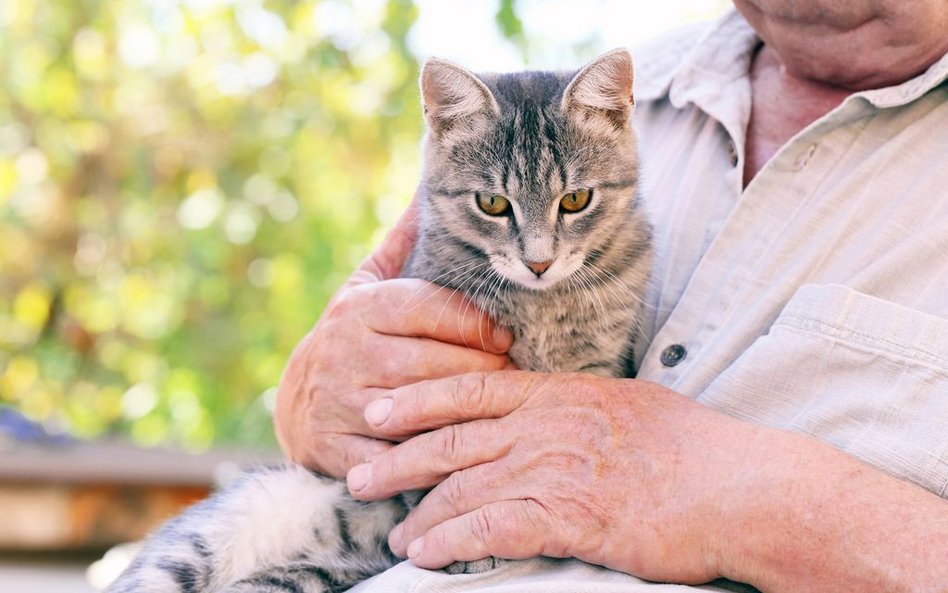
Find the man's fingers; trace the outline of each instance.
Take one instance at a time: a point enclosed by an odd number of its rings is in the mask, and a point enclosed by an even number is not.
[[[384,353],[365,362],[374,366],[372,374],[373,387],[390,389],[431,379],[448,377],[475,371],[501,370],[509,366],[509,360],[506,356],[444,343],[429,339],[410,338],[394,336],[380,336],[374,345],[377,350]]]
[[[367,257],[349,279],[345,286],[350,286],[394,278],[398,277],[414,245],[417,235],[419,206],[417,193],[409,206],[383,240],[381,244]]]
[[[394,445],[389,442],[351,434],[323,434],[319,435],[325,442],[315,443],[312,446],[288,452],[292,461],[331,477],[343,478],[351,468],[364,463],[368,460],[391,449]]]
[[[510,559],[523,559],[542,555],[555,556],[544,543],[550,538],[549,525],[545,510],[533,500],[508,500],[489,504],[436,526],[409,544],[407,553],[412,563],[421,568],[434,569],[441,568],[455,561],[474,561],[491,556]]]
[[[351,291],[345,298],[352,300],[352,308],[359,307],[362,322],[375,332],[390,335],[430,338],[439,341],[495,353],[505,353],[512,343],[512,337],[509,330],[496,326],[492,320],[456,291],[417,279],[396,279],[378,285],[361,287]],[[336,302],[333,307],[347,306],[344,302]]]
[[[365,416],[374,433],[384,438],[395,438],[477,419],[500,418],[511,413],[523,404],[543,375],[519,371],[502,371],[493,373],[480,372],[420,382],[393,390],[388,398],[384,397],[374,401],[366,407]]]
[[[518,485],[512,483],[510,476],[505,474],[499,463],[485,463],[461,471],[452,473],[426,494],[400,525],[389,535],[389,544],[394,554],[405,557],[407,545],[437,525],[459,516],[466,514],[496,500],[520,498],[519,494],[515,489]]]
[[[512,445],[511,437],[497,421],[480,420],[462,424],[450,425],[435,431],[420,434],[353,468],[347,475],[347,481],[350,492],[356,497],[363,500],[378,500],[387,498],[399,492],[431,487],[452,473],[480,464],[491,462],[506,455]]]

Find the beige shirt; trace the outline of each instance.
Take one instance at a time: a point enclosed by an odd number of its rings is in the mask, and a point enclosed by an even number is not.
[[[698,38],[693,28],[637,54],[636,116],[644,175],[642,189],[656,230],[657,262],[647,323],[651,344],[641,361],[639,374],[739,418],[805,433],[830,443],[891,474],[905,478],[943,496],[948,496],[948,84],[948,55],[916,78],[895,87],[852,94],[838,107],[796,135],[742,189],[743,154],[751,101],[748,68],[758,37],[736,12]]]
[[[826,441],[890,473],[905,478],[945,497],[948,480],[948,109],[948,55],[917,78],[895,87],[855,94],[789,141],[757,174],[746,190],[742,188],[743,152],[751,102],[748,69],[758,38],[734,11],[715,25],[690,28],[634,53],[637,65],[635,118],[640,134],[644,194],[656,229],[657,259],[646,324],[651,346],[640,355],[640,377],[656,381],[739,418],[802,432]],[[490,573],[460,576],[422,570],[404,563],[352,589],[360,593],[674,593],[748,590],[732,582],[694,587],[650,583],[576,560],[537,559],[504,564]]]

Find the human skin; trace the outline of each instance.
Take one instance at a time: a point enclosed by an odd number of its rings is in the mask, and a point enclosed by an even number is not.
[[[278,396],[277,429],[290,457],[332,475],[348,474],[350,488],[358,498],[375,499],[403,489],[435,485],[435,489],[389,539],[395,553],[410,554],[417,565],[429,568],[492,554],[503,557],[573,556],[649,578],[679,582],[699,582],[721,576],[753,584],[763,591],[944,591],[948,577],[948,503],[933,494],[868,467],[816,440],[731,419],[662,387],[641,381],[495,370],[507,365],[505,337],[494,350],[470,358],[457,344],[478,344],[473,335],[492,331],[488,321],[471,311],[462,331],[446,339],[458,322],[425,333],[434,312],[460,316],[466,305],[444,301],[446,291],[429,293],[423,311],[401,306],[392,280],[411,242],[410,219],[401,226],[339,295],[292,358]],[[745,160],[748,182],[789,137],[837,105],[850,91],[909,80],[945,52],[948,4],[943,1],[762,1],[735,3],[765,41],[751,67],[753,103]],[[396,352],[399,366],[381,369],[361,361],[381,361]],[[383,338],[400,338],[397,351],[385,346]],[[391,419],[378,422],[390,404]],[[391,324],[378,329],[378,317]],[[413,340],[427,341],[414,351]],[[508,434],[519,435],[511,447]]]
[[[391,447],[389,442],[375,438],[363,419],[364,407],[389,389],[423,380],[469,372],[498,370],[512,366],[505,353],[513,341],[509,331],[498,326],[457,295],[421,280],[397,278],[416,236],[414,205],[401,218],[382,244],[357,270],[330,301],[317,324],[294,349],[280,383],[274,416],[277,438],[288,457],[323,474],[341,478],[353,466]]]
[[[744,176],[745,186],[768,160],[795,134],[836,106],[852,92],[897,84],[918,75],[948,51],[948,3],[944,0],[735,0],[735,5],[764,42],[751,66],[752,112],[747,131]]]
[[[948,504],[936,495],[869,468],[833,448],[802,436],[735,420],[650,382],[509,371],[468,374],[399,388],[366,407],[366,420],[381,438],[407,441],[349,472],[348,486],[355,497],[375,501],[407,488],[434,488],[388,538],[394,552],[425,568],[438,568],[456,560],[473,560],[492,555],[506,558],[573,557],[656,581],[702,583],[721,577],[752,584],[764,592],[946,591],[948,586]]]

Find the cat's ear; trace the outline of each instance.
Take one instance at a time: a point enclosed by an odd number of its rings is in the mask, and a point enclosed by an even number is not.
[[[494,118],[499,114],[499,107],[493,95],[486,85],[472,73],[452,63],[436,58],[431,58],[426,61],[422,69],[420,82],[425,118],[431,130],[439,136],[445,134],[473,134],[479,132]]]
[[[582,68],[574,77],[564,92],[561,107],[565,113],[584,123],[591,123],[596,120],[610,124],[617,129],[623,128],[629,124],[631,110],[634,104],[632,93],[633,81],[633,66],[631,56],[627,49],[615,49],[597,58]]]

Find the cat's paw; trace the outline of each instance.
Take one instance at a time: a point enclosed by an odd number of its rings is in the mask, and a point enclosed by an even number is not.
[[[455,562],[442,569],[449,574],[476,574],[488,572],[498,567],[504,561],[500,559],[492,557],[489,557],[474,561],[463,561]]]

